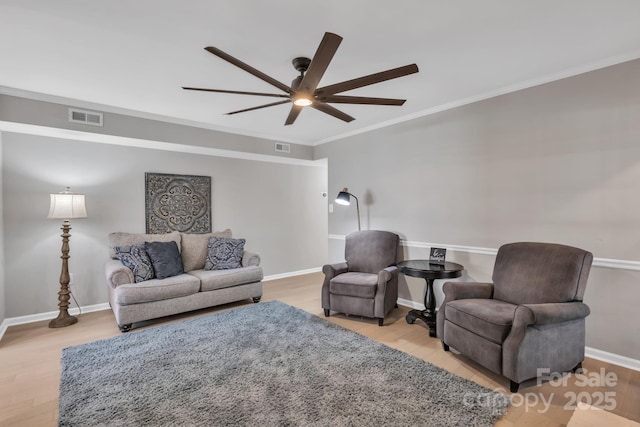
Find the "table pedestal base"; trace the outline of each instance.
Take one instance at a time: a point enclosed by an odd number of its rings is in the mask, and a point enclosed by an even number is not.
[[[426,323],[429,329],[429,337],[437,337],[436,316],[436,303],[434,291],[434,281],[438,279],[447,279],[460,277],[464,268],[462,265],[451,262],[446,262],[443,264],[438,264],[432,263],[427,260],[407,260],[397,263],[398,267],[403,274],[414,277],[424,278],[426,282],[426,287],[424,297],[424,310],[411,310],[406,316],[407,323],[413,324],[416,319],[420,319]]]
[[[406,319],[407,323],[413,324],[416,318],[420,319],[426,323],[429,329],[429,337],[436,337],[436,317],[434,287],[434,283],[435,279],[431,278],[425,278],[426,284],[424,302],[425,310],[412,310],[407,314]]]
[[[406,322],[410,324],[414,323],[416,319],[420,319],[426,323],[429,329],[429,333],[430,337],[436,337],[436,313],[431,310],[425,309],[427,310],[411,310],[406,316]]]

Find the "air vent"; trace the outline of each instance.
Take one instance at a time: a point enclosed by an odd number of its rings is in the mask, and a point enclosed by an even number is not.
[[[69,108],[69,122],[86,124],[96,126],[103,126],[103,113],[75,109],[73,108]]]
[[[282,143],[275,143],[275,151],[277,152],[286,153],[290,153],[290,144]]]

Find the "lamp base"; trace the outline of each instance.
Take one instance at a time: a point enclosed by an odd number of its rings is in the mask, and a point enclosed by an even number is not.
[[[60,311],[58,317],[50,321],[49,328],[59,328],[69,326],[78,322],[78,318],[74,316],[69,315],[67,311]]]

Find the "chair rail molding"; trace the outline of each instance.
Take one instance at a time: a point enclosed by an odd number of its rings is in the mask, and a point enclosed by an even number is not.
[[[498,249],[469,246],[453,245],[442,243],[435,243],[414,241],[404,240],[402,238],[399,245],[412,248],[424,248],[428,249],[432,247],[445,248],[449,251],[496,256]],[[592,266],[596,267],[627,270],[640,271],[640,261],[623,260],[604,258],[598,258],[594,257]],[[345,235],[328,234],[329,240],[345,240]]]

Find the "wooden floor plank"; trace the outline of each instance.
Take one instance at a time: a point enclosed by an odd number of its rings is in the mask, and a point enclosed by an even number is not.
[[[49,329],[46,321],[10,327],[0,342],[0,426],[57,426],[61,352],[63,348],[120,335],[111,311],[100,311],[81,315],[78,324],[58,329]],[[640,421],[640,372],[634,371],[588,358],[583,365],[589,375],[614,372],[617,378],[616,386],[582,386],[576,375],[568,375],[564,384],[532,383],[522,387],[517,395],[513,395],[515,403],[499,422],[497,427],[526,426],[566,426],[574,411],[567,397],[581,393],[593,402],[602,392],[614,393],[615,407],[610,411],[633,421]],[[412,325],[407,324],[404,318],[409,309],[399,306],[385,321],[385,326],[379,327],[376,320],[331,313],[327,320],[413,355],[491,389],[508,393],[508,380],[487,370],[453,351],[444,353],[439,339],[430,337],[426,326],[417,321]],[[320,303],[320,294],[323,278],[321,272],[265,282],[263,301],[279,300],[325,319]],[[248,304],[241,302],[148,322],[131,332],[192,317],[206,315]],[[551,403],[547,405],[541,403],[542,399]]]

